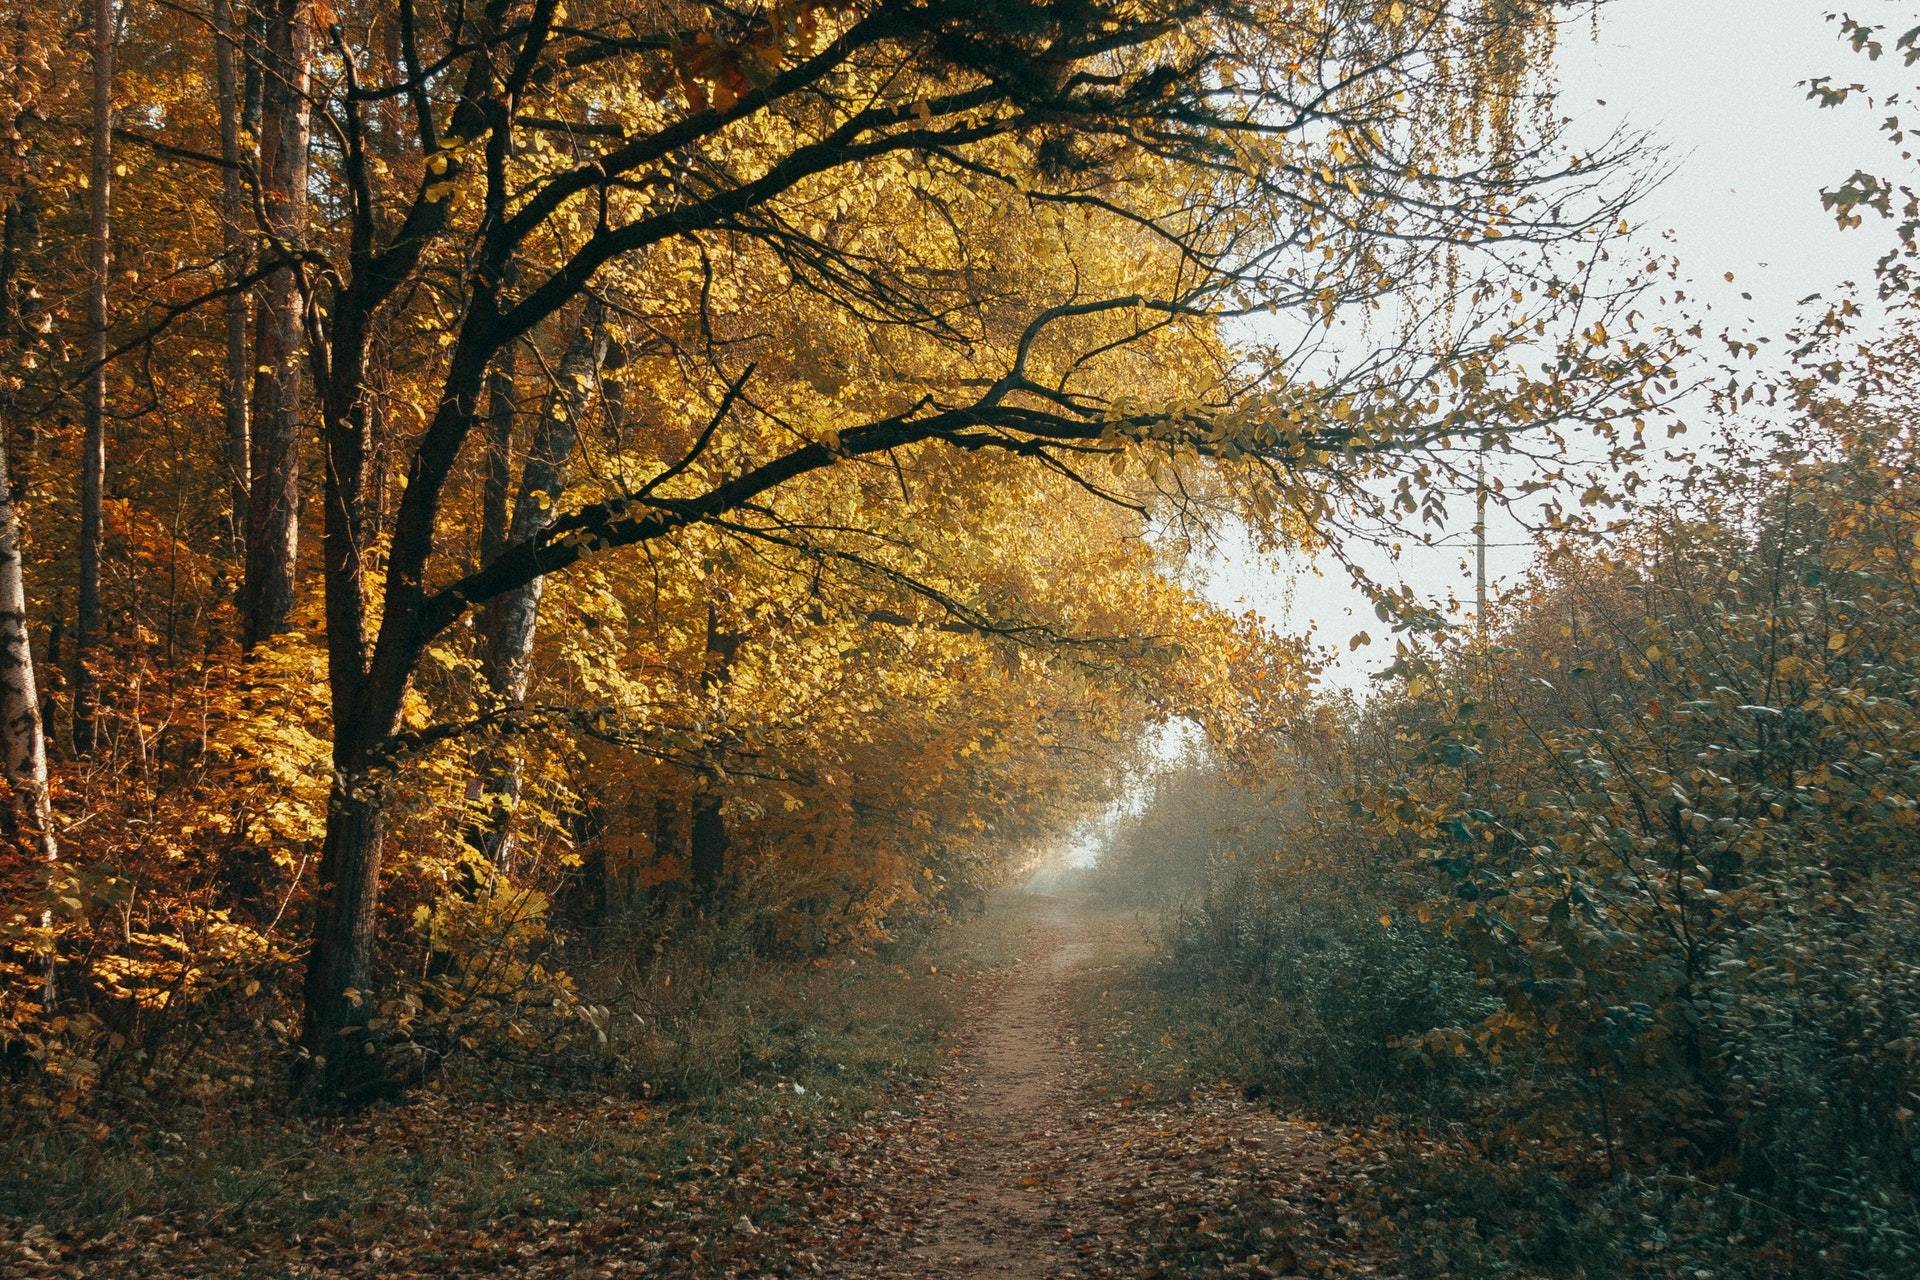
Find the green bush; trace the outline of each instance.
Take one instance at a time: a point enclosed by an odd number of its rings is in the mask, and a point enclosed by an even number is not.
[[[1460,1083],[1460,1072],[1436,1072],[1391,1046],[1409,1037],[1478,1018],[1488,1006],[1457,950],[1428,928],[1408,923],[1381,924],[1382,905],[1312,892],[1240,867],[1227,867],[1214,876],[1203,895],[1172,917],[1160,971],[1163,987],[1177,999],[1209,1012],[1218,1059],[1240,1083],[1361,1114],[1435,1104]]]

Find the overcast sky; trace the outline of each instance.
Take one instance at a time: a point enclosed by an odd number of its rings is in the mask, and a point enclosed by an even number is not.
[[[1862,77],[1864,63],[1842,44],[1821,0],[1615,0],[1601,7],[1598,33],[1571,31],[1560,52],[1561,107],[1582,136],[1597,140],[1619,125],[1650,133],[1667,151],[1672,176],[1642,204],[1634,219],[1650,237],[1669,230],[1691,293],[1711,304],[1710,332],[1747,320],[1756,333],[1781,333],[1798,315],[1798,300],[1848,280],[1865,281],[1889,237],[1873,224],[1843,235],[1820,206],[1818,193],[1860,168],[1882,169],[1889,155],[1876,130],[1877,115],[1863,102],[1823,111],[1807,100],[1804,81],[1824,74],[1848,81]],[[1224,547],[1210,562],[1210,595],[1222,605],[1255,608],[1283,631],[1315,630],[1344,654],[1330,680],[1363,689],[1369,674],[1391,660],[1391,645],[1380,643],[1345,656],[1345,639],[1373,621],[1371,610],[1336,570],[1324,577],[1259,562],[1242,548]],[[1369,568],[1386,581],[1405,579],[1430,596],[1473,591],[1464,548],[1411,553],[1396,566],[1376,561]],[[1522,530],[1495,514],[1489,526],[1491,576],[1497,581],[1523,569],[1529,556]],[[1913,6],[1893,0],[1855,0],[1858,17],[1895,22]],[[1471,524],[1471,513],[1461,516],[1462,536]]]

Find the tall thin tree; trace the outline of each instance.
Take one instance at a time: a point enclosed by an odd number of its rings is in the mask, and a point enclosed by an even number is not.
[[[112,155],[112,85],[114,45],[114,9],[112,0],[94,0],[92,8],[92,50],[93,66],[89,209],[87,323],[86,357],[89,367],[84,394],[84,435],[80,464],[79,577],[74,661],[75,687],[72,715],[73,744],[77,754],[89,754],[97,744],[97,677],[94,667],[101,629],[101,551],[106,447],[105,432]]]
[[[229,540],[243,562],[250,482],[247,326],[249,311],[247,294],[236,285],[246,270],[247,240],[243,223],[248,215],[243,170],[241,84],[237,67],[241,38],[232,0],[213,0],[214,44],[222,172],[222,243],[227,281],[233,288],[224,301],[224,364],[221,390],[227,475],[230,495]]]
[[[4,433],[0,433],[0,765],[10,786],[6,805],[0,816],[6,838],[24,856],[44,863],[49,887],[59,868],[59,851],[52,819],[45,738],[31,647],[23,566],[22,538],[15,497],[7,467]],[[40,923],[47,940],[44,957],[43,1004],[51,1009],[57,992],[52,934],[51,906],[42,912]]]
[[[33,663],[24,579],[22,537],[6,449],[18,404],[11,380],[0,377],[0,769],[9,784],[0,812],[0,832],[24,860],[43,863],[48,889],[58,872],[58,848],[53,828],[41,705]],[[34,74],[36,34],[24,6],[15,13],[6,75],[0,77],[0,100],[7,109],[0,140],[18,164],[5,191],[6,203],[0,231],[0,367],[24,369],[36,362],[43,309],[32,280],[32,267],[41,243],[42,201],[34,179],[37,157],[20,124],[33,113],[39,78]],[[43,1006],[52,1008],[56,994],[51,907],[39,915],[46,946],[43,956]]]
[[[264,25],[258,172],[266,251],[282,261],[263,281],[256,300],[253,385],[250,415],[249,505],[242,607],[243,642],[249,646],[288,628],[294,603],[300,485],[298,422],[302,407],[304,354],[301,282],[296,258],[306,237],[308,209],[308,153],[310,122],[310,14],[302,0],[267,0],[261,11]]]
[[[566,488],[566,475],[609,345],[601,302],[589,296],[558,366],[551,392],[522,471],[520,489],[501,548],[534,540],[557,520]],[[484,667],[490,688],[503,713],[515,713],[525,705],[538,612],[544,584],[537,578],[491,601],[484,616]],[[523,771],[519,758],[506,749],[488,752],[481,765],[480,792],[486,809],[473,842],[496,866],[504,866],[511,850],[510,821],[523,787]]]

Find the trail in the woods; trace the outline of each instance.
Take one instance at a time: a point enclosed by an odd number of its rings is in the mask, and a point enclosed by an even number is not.
[[[959,1147],[950,1180],[927,1210],[923,1240],[910,1251],[921,1275],[1046,1277],[1064,1275],[1071,1261],[1065,1207],[1047,1193],[1047,1176],[1081,1118],[1076,1109],[1079,1063],[1064,1034],[1060,981],[1092,948],[1071,927],[1071,918],[1057,909],[1049,913],[1046,941],[1002,989],[958,1073],[967,1082],[953,1108]]]
[[[1280,1117],[1225,1090],[1202,1090],[1178,1103],[1145,1103],[1113,1098],[1094,1090],[1095,1065],[1078,1041],[1070,1006],[1071,985],[1102,950],[1101,937],[1070,900],[1052,900],[1042,908],[1026,958],[980,1004],[930,1116],[937,1149],[921,1159],[882,1160],[889,1184],[875,1189],[868,1246],[840,1256],[826,1274],[850,1278],[1047,1277],[1389,1275],[1361,1242],[1349,1211],[1374,1157],[1354,1134]],[[899,1180],[903,1167],[920,1176]]]

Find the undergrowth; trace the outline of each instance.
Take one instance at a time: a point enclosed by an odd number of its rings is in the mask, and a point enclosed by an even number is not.
[[[1905,1273],[1853,1259],[1879,1244],[1900,1206],[1862,1196],[1845,1222],[1820,1219],[1829,1248],[1772,1204],[1729,1184],[1685,1172],[1683,1165],[1610,1161],[1601,1134],[1530,1122],[1513,1108],[1532,1086],[1512,1076],[1466,1065],[1438,1072],[1394,1062],[1384,1040],[1418,1028],[1389,1028],[1411,982],[1444,1006],[1444,971],[1413,975],[1368,952],[1420,946],[1356,921],[1343,939],[1336,924],[1299,949],[1270,937],[1258,949],[1266,979],[1256,982],[1227,962],[1229,950],[1205,947],[1191,915],[1140,927],[1078,977],[1075,999],[1085,1041],[1094,1051],[1106,1091],[1163,1101],[1227,1083],[1266,1106],[1343,1127],[1343,1139],[1357,1153],[1352,1193],[1364,1207],[1360,1217],[1415,1280],[1536,1277],[1540,1280],[1732,1280],[1808,1276],[1888,1277]],[[1378,1041],[1355,1032],[1371,1027]]]
[[[744,1211],[775,1220],[802,1207],[765,1194],[839,1132],[875,1115],[911,1107],[918,1083],[934,1073],[975,978],[1015,956],[1026,920],[1018,902],[977,919],[855,957],[812,963],[774,963],[710,930],[689,930],[639,968],[609,965],[582,984],[600,1002],[600,1035],[534,1067],[472,1055],[424,1089],[358,1118],[284,1118],[265,1097],[257,1108],[174,1109],[164,1123],[151,1122],[132,1101],[79,1116],[15,1115],[0,1132],[0,1227],[72,1242],[112,1230],[178,1231],[228,1253],[254,1239],[379,1242],[389,1232],[473,1228],[513,1217],[573,1220],[606,1208],[730,1221]],[[750,1187],[719,1172],[745,1165],[761,1170]]]

